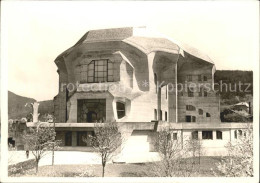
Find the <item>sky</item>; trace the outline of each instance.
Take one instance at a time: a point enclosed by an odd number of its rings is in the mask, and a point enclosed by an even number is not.
[[[2,46],[6,52],[6,58],[1,60],[8,63],[8,90],[20,95],[33,98],[39,101],[52,99],[58,92],[58,79],[57,68],[54,62],[55,58],[62,52],[76,43],[88,30],[118,27],[146,26],[167,36],[180,41],[196,48],[207,54],[215,63],[217,70],[254,70],[256,60],[259,49],[258,45],[259,39],[259,4],[255,1],[217,2],[213,1],[203,2],[186,2],[182,1],[178,2],[171,2],[167,1],[159,2],[147,2],[143,1],[123,2],[115,1],[111,2],[63,1],[55,1],[51,2],[45,1],[11,1],[7,2],[3,1],[1,7],[1,27],[4,39]]]

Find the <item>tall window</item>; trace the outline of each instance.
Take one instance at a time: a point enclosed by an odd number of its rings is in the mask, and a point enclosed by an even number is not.
[[[157,120],[157,109],[154,109],[154,120]]]
[[[217,139],[222,139],[222,132],[220,131],[216,131],[216,135]]]
[[[92,83],[99,82],[109,82],[113,81],[113,63],[110,61],[106,59],[102,59],[104,60],[94,60],[88,64],[88,82]]]
[[[203,115],[203,110],[201,109],[198,110],[199,114],[199,115]]]
[[[198,81],[202,81],[202,78],[201,80],[202,76],[200,75],[198,75]]]
[[[198,131],[193,131],[191,135],[192,135],[192,139],[197,140],[198,140]]]
[[[165,121],[167,121],[167,111],[165,111]]]
[[[207,76],[203,76],[203,80],[206,81],[207,81]]]
[[[207,90],[204,90],[204,97],[207,97],[208,95]]]
[[[192,75],[187,75],[187,81],[192,81]]]
[[[189,87],[188,90],[188,97],[194,97],[193,89],[194,91],[194,89]]]
[[[120,102],[117,102],[116,105],[117,111],[118,119],[123,118],[125,115],[125,104]]]
[[[173,140],[177,140],[177,133],[173,133]]]

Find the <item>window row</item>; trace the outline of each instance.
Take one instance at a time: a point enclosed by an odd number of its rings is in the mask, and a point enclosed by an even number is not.
[[[203,75],[187,75],[186,77],[186,81],[193,81],[195,77],[196,78],[197,78],[198,81],[207,81],[207,79],[208,81],[207,76]]]
[[[202,131],[202,139],[209,140],[213,140],[213,131]],[[193,131],[191,134],[192,139],[197,140],[198,140],[198,131]],[[222,132],[220,131],[216,131],[216,139],[217,139],[221,140],[222,138]]]
[[[199,89],[199,93],[198,91],[199,95],[199,97],[204,97],[202,96],[207,97],[208,95],[208,93],[206,89],[202,90],[204,89]],[[188,88],[188,89],[188,97],[194,97],[194,92],[195,94],[194,89],[190,88]]]
[[[154,120],[162,120],[163,120],[163,112],[164,111],[160,110],[160,115],[159,119],[158,118],[157,113],[157,109],[154,109]],[[169,120],[168,119],[168,114],[166,110],[164,113],[164,122],[165,121]]]
[[[186,110],[189,111],[196,111],[196,107],[192,105],[186,105]],[[203,115],[203,110],[202,109],[198,109],[198,113],[199,115]],[[207,111],[206,113],[206,117],[210,117],[210,115]]]

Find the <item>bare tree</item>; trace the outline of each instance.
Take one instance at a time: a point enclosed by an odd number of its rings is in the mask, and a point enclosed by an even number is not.
[[[56,148],[59,146],[60,142],[60,141],[55,140],[56,133],[55,132],[54,128],[48,127],[39,127],[39,126],[36,128],[29,128],[29,130],[25,133],[23,135],[23,139],[24,139],[26,144],[32,152],[33,156],[34,154],[36,165],[36,172],[37,174],[38,170],[39,161],[54,148]]]
[[[248,129],[241,130],[237,137],[237,139],[232,142],[229,142],[226,146],[228,152],[228,156],[222,158],[221,162],[217,164],[217,169],[220,173],[222,176],[233,177],[249,176],[253,176],[253,130],[252,125],[248,125]],[[216,171],[214,173],[217,175]]]
[[[202,145],[202,141],[200,139],[196,138],[194,138],[190,137],[186,142],[186,146],[187,152],[189,152],[191,154],[192,158],[192,164],[195,165],[196,163],[196,159],[198,156],[198,163],[200,166],[200,160],[202,153],[203,155],[202,148],[203,148]]]
[[[172,132],[168,129],[166,128],[159,131],[156,136],[155,146],[161,158],[161,161],[155,163],[152,168],[152,172],[157,176],[173,177],[174,176],[188,176],[190,175],[190,171],[188,170],[189,166],[187,164],[185,159],[183,158],[186,156],[186,152],[184,147],[183,146],[182,140],[181,138],[173,139],[172,136]]]
[[[120,131],[119,131],[117,123],[113,122],[108,122],[104,123],[95,123],[94,128],[94,136],[89,136],[92,145],[99,153],[101,157],[102,163],[102,177],[104,177],[106,164],[115,154],[116,150],[120,147],[121,147],[122,141],[122,137]],[[84,137],[83,138],[84,143],[88,143],[88,139]]]

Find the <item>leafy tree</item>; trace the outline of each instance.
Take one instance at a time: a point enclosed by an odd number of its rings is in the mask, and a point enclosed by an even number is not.
[[[217,164],[217,170],[223,175],[221,176],[234,177],[242,177],[248,176],[252,177],[253,175],[253,129],[251,124],[249,124],[247,129],[241,130],[242,133],[238,133],[237,135],[237,139],[233,142],[229,142],[226,147],[228,151],[228,156],[223,158],[221,162]]]
[[[122,139],[121,132],[119,131],[117,123],[113,122],[108,122],[104,123],[95,123],[94,128],[94,136],[89,136],[92,146],[94,147],[96,151],[98,151],[101,158],[102,164],[102,177],[104,177],[105,172],[105,168],[107,161],[109,161],[115,154],[116,150],[120,147],[122,143]],[[84,137],[83,138],[84,143],[88,143],[88,139]]]
[[[54,128],[48,127],[50,126],[40,127],[39,126],[36,128],[29,128],[27,132],[23,134],[23,138],[30,151],[32,151],[33,156],[35,157],[36,167],[36,174],[38,171],[38,165],[40,160],[54,148],[56,148],[59,146],[60,142],[61,141],[55,140],[55,138],[56,134]]]

